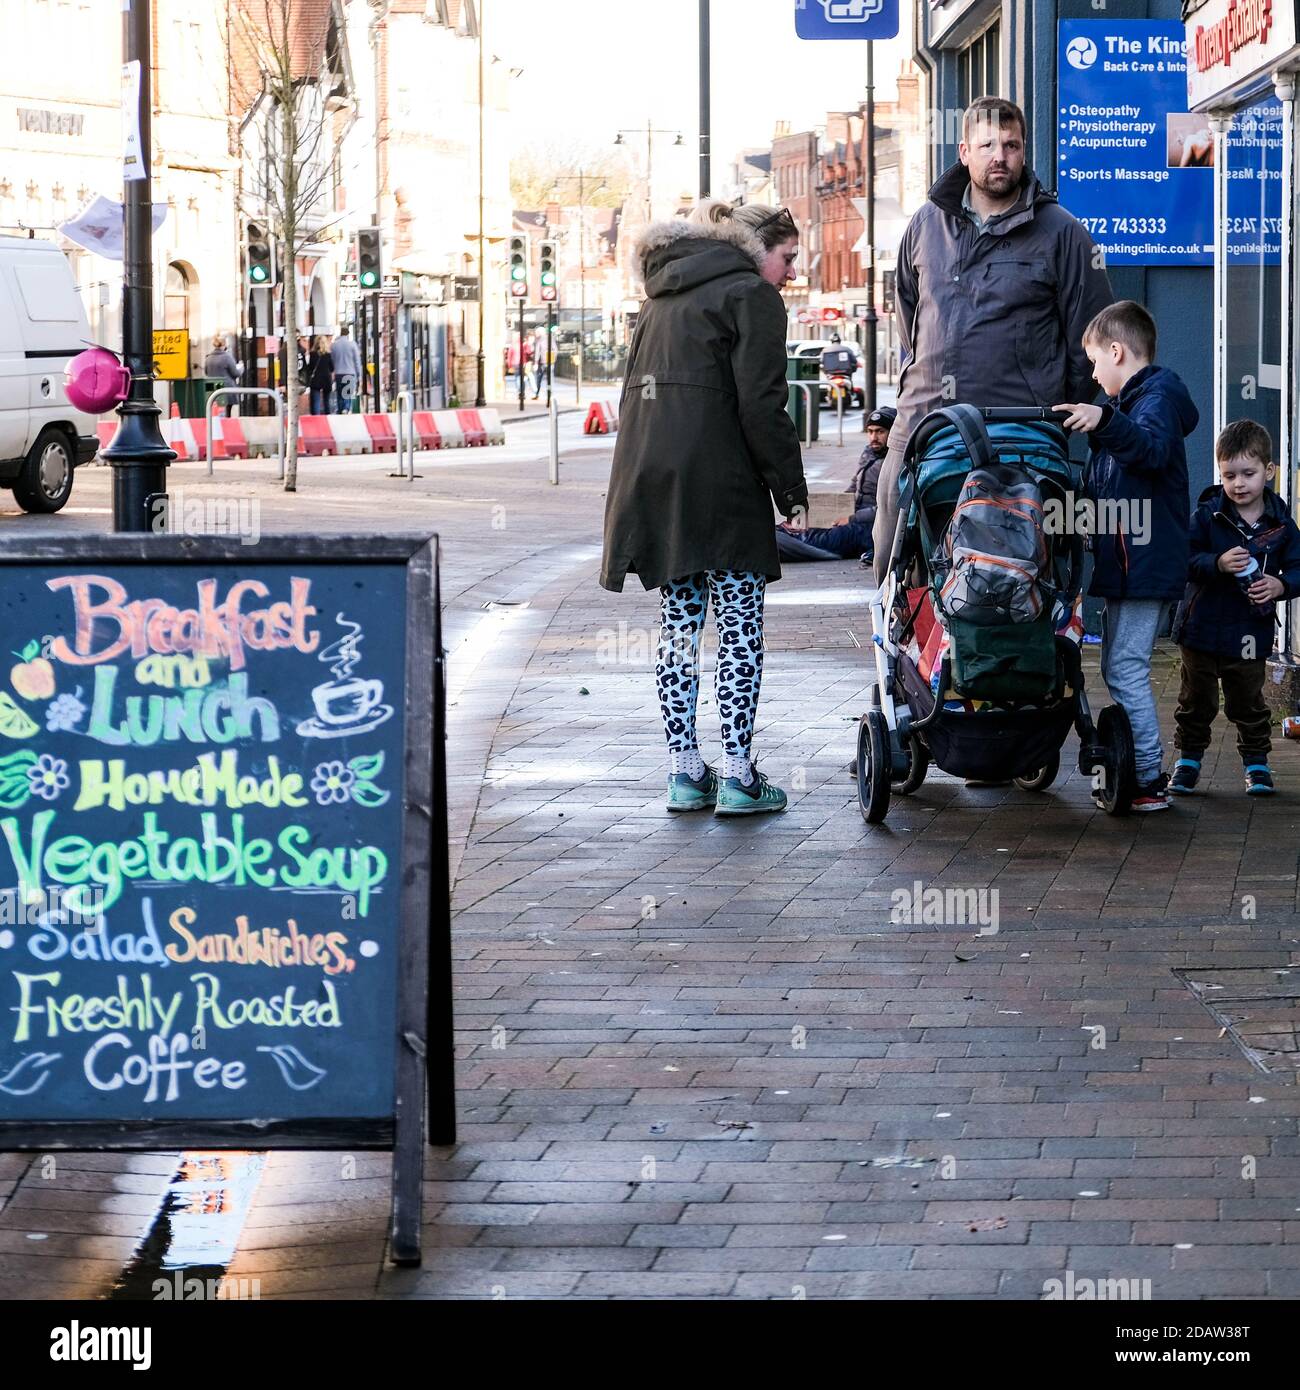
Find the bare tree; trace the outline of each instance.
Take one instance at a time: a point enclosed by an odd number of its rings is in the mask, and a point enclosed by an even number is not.
[[[552,203],[566,204],[573,185],[561,181],[573,171],[583,169],[591,176],[591,189],[605,185],[587,199],[588,206],[611,208],[620,206],[628,196],[634,180],[626,158],[612,150],[573,141],[563,145],[552,143],[528,145],[512,156],[510,168],[512,199],[515,207],[522,210],[540,210]]]
[[[334,8],[331,0],[231,0],[231,73],[243,119],[244,143],[252,152],[250,175],[243,185],[244,216],[266,216],[279,249],[282,289],[287,429],[285,491],[296,492],[300,393],[297,348],[299,330],[297,262],[304,249],[317,240],[332,216],[328,199],[333,151],[342,133],[335,129],[336,106],[331,99],[330,19]]]

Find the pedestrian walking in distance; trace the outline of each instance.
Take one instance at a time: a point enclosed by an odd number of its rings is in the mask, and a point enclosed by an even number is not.
[[[204,375],[220,382],[222,387],[233,387],[238,385],[241,372],[240,367],[229,350],[224,336],[218,335],[212,339],[212,347],[204,361]]]
[[[361,374],[362,366],[359,349],[350,335],[350,329],[343,325],[338,337],[331,346],[330,351],[334,380],[337,414],[349,414],[352,410],[352,404]]]
[[[310,393],[310,414],[315,415],[328,415],[331,411],[333,396],[333,369],[328,337],[319,336],[314,340],[307,364],[307,376]]]
[[[783,811],[787,796],[754,766],[752,746],[763,665],[763,614],[766,583],[780,577],[772,505],[787,518],[805,518],[808,497],[796,428],[786,412],[786,309],[778,290],[793,278],[800,233],[788,210],[708,201],[687,219],[652,224],[636,249],[647,298],[629,354],[607,501],[601,585],[620,592],[629,573],[661,594],[661,625],[655,674],[670,757],[667,809],[685,811],[714,807],[719,816]],[[724,754],[722,778],[702,759],[696,729],[701,634],[710,601],[719,637],[715,690]]]

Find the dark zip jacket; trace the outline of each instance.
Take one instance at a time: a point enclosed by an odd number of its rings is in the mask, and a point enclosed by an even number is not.
[[[650,225],[637,246],[647,296],[629,354],[606,505],[601,585],[619,592],[630,573],[648,590],[703,571],[724,570],[780,577],[773,506],[788,518],[808,502],[798,434],[787,411],[786,310],[780,293],[759,274],[766,253],[759,236],[740,221],[705,226],[679,221]]]
[[[890,437],[890,450],[900,457],[912,430],[927,413],[945,404],[964,402],[982,406],[1028,406],[1092,400],[1097,393],[1081,338],[1088,321],[1115,298],[1089,233],[1026,168],[1017,202],[977,230],[961,204],[970,182],[968,169],[959,162],[943,173],[930,188],[927,201],[911,219],[901,241],[896,272],[897,323],[905,364],[899,377],[897,415]]]
[[[1272,607],[1261,613],[1246,596],[1236,578],[1217,569],[1219,556],[1234,548],[1243,547],[1259,561],[1262,571],[1283,580],[1285,600],[1300,597],[1300,532],[1278,495],[1266,488],[1262,524],[1253,533],[1241,519],[1234,505],[1224,496],[1222,486],[1213,486],[1203,493],[1191,524],[1189,580],[1172,629],[1175,640],[1192,650],[1237,659],[1265,659],[1273,649],[1275,617]]]
[[[1098,506],[1097,531],[1092,543],[1094,566],[1089,591],[1096,598],[1174,600],[1182,596],[1188,574],[1189,487],[1184,439],[1196,429],[1200,415],[1180,377],[1169,370],[1151,364],[1133,375],[1116,397],[1107,399],[1099,427],[1088,436],[1092,452],[1085,491],[1094,502],[1127,502],[1128,516],[1119,508],[1116,524],[1109,527],[1105,507]]]

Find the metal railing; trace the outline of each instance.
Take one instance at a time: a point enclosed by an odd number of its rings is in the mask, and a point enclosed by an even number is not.
[[[415,436],[413,394],[411,388],[403,387],[397,391],[394,403],[396,408],[397,470],[390,477],[406,477],[408,481],[414,482],[417,476],[415,472]],[[405,468],[402,461],[405,457],[407,462]]]
[[[844,443],[843,432],[845,404],[845,398],[852,392],[852,385],[849,379],[837,376],[830,378],[831,388],[835,398],[837,414],[838,432],[838,446],[842,448]]]
[[[786,383],[789,387],[806,393],[806,406],[804,414],[805,428],[802,444],[810,448],[812,444],[812,426],[814,409],[820,410],[819,399],[815,399],[814,392],[818,389],[811,384],[803,382],[792,381]]]
[[[283,402],[275,390],[268,388],[227,387],[214,390],[206,401],[206,458],[208,475],[213,476],[213,438],[212,434],[213,406],[220,396],[255,396],[271,398],[273,404],[277,427],[278,479],[285,480],[286,434]]]

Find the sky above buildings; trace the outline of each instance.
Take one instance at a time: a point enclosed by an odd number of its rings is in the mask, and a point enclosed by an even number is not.
[[[645,130],[646,122],[684,135],[683,148],[673,148],[671,136],[655,141],[655,184],[672,180],[684,191],[696,188],[698,157],[698,0],[530,0],[485,0],[485,32],[489,51],[523,72],[512,84],[511,125],[514,147],[538,143],[612,145],[620,128]],[[740,148],[769,145],[776,120],[789,120],[794,132],[823,124],[827,110],[854,109],[865,94],[866,52],[862,42],[806,42],[795,38],[795,0],[712,0],[713,142],[715,188]],[[895,77],[912,49],[907,27],[911,7],[903,0],[903,30],[898,39],[876,44],[876,96],[884,101],[895,96]],[[627,137],[633,151],[644,152],[645,138]]]

